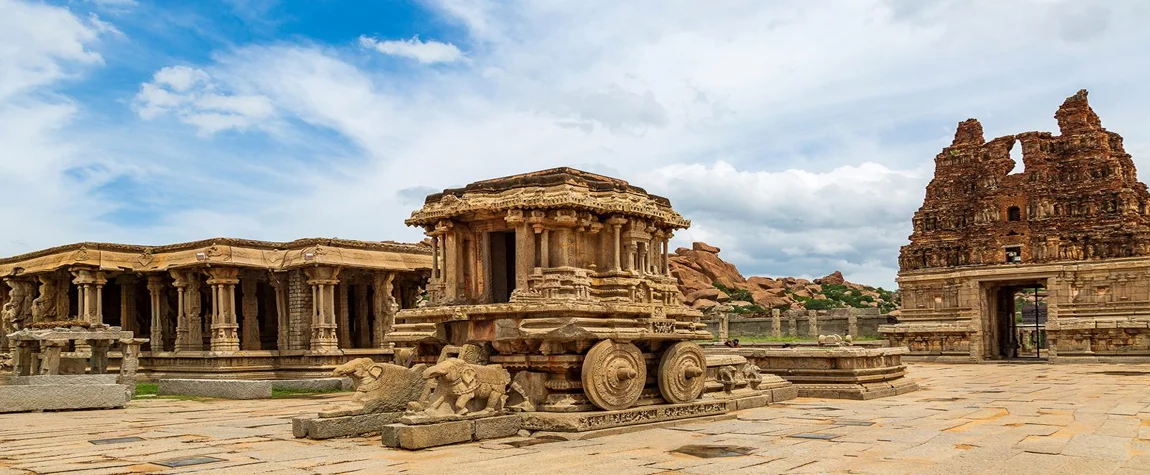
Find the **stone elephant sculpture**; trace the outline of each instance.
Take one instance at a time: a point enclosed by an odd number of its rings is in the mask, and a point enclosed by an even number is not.
[[[426,365],[417,365],[412,368],[386,363],[379,363],[367,358],[357,358],[335,368],[332,373],[336,377],[351,377],[355,384],[355,392],[351,401],[363,404],[364,408],[363,412],[396,412],[404,410],[410,402],[418,400],[422,394],[424,386],[423,373]]]
[[[507,390],[511,382],[510,373],[499,365],[485,365],[472,364],[458,358],[449,358],[423,371],[423,378],[435,384],[435,391],[431,402],[423,409],[430,415],[441,415],[445,414],[464,415],[470,412],[485,413],[502,411],[507,398]]]

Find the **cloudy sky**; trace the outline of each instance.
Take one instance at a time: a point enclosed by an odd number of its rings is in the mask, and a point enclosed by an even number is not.
[[[703,240],[716,246],[747,275],[819,277],[838,268],[852,281],[893,287],[899,246],[905,243],[939,150],[950,142],[958,121],[978,117],[991,137],[1029,130],[1056,130],[1053,113],[1064,98],[1085,87],[1105,127],[1122,134],[1139,167],[1150,170],[1150,28],[1150,3],[1138,0],[817,0],[775,1],[343,0],[222,0],[187,2],[140,0],[0,0],[0,256],[82,240],[159,244],[221,236],[274,240],[319,236],[374,240],[419,240],[420,233],[401,224],[428,192],[482,179],[565,165],[615,175],[667,197],[694,225],[675,244]]]

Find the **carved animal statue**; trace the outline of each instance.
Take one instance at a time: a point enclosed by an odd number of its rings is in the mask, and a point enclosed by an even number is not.
[[[458,358],[449,358],[423,371],[423,378],[435,384],[434,400],[424,409],[430,415],[441,415],[445,413],[460,415],[464,415],[475,410],[478,414],[502,411],[507,398],[507,388],[511,381],[509,372],[497,364],[485,366],[470,363]]]
[[[412,368],[386,363],[378,363],[368,358],[358,358],[341,365],[333,370],[333,377],[352,377],[356,388],[351,400],[364,405],[364,412],[396,412],[404,410],[410,402],[418,400],[423,392],[424,384],[423,372],[427,365],[417,365]]]
[[[744,367],[742,373],[744,378],[747,382],[749,387],[753,390],[757,390],[762,381],[762,377],[760,373],[760,368],[753,364],[747,363]]]
[[[736,373],[737,375],[737,368],[732,365],[726,365],[721,367],[718,371],[716,380],[722,385],[725,393],[730,394],[734,389],[737,383]]]

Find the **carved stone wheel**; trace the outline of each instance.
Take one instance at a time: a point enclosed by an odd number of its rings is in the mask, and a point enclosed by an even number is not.
[[[702,348],[694,342],[683,341],[675,343],[668,347],[661,358],[658,370],[658,385],[663,398],[671,403],[685,403],[693,401],[700,397],[705,389],[706,371],[706,359]]]
[[[604,340],[594,345],[586,355],[582,368],[582,381],[584,391],[587,397],[595,406],[605,410],[617,410],[629,408],[637,401],[644,387],[646,379],[646,364],[642,353],[635,345],[628,343],[619,343],[609,340]]]

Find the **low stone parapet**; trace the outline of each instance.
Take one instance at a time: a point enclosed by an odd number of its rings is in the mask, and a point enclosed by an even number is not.
[[[225,399],[267,399],[272,397],[273,390],[283,390],[303,392],[327,392],[351,389],[351,381],[344,378],[320,378],[318,379],[283,380],[225,380],[203,379],[162,379],[158,381],[158,395],[171,395],[205,397]]]
[[[896,395],[917,390],[917,384],[906,378],[906,367],[901,361],[901,356],[909,353],[906,348],[819,347],[815,348],[769,349],[761,348],[729,348],[707,350],[713,354],[727,354],[743,356],[763,373],[776,375],[794,384],[798,391],[798,396],[863,400]]]

